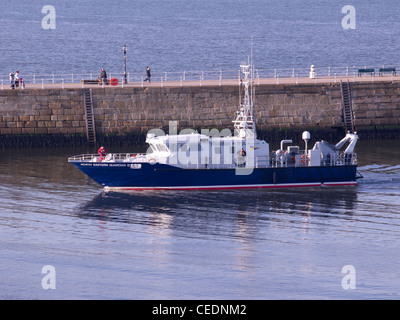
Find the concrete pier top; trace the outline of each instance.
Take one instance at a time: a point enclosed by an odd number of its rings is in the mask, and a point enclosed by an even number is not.
[[[340,83],[340,81],[359,82],[363,83],[388,82],[400,81],[400,75],[388,75],[387,74],[380,76],[372,76],[368,75],[358,76],[352,76],[322,77],[313,79],[306,77],[264,78],[254,79],[253,85],[273,85],[280,84],[284,85],[309,84],[329,84]],[[131,82],[127,84],[123,84],[120,80],[117,86],[108,85],[104,85],[104,87],[110,88],[133,87],[177,87],[190,86],[194,87],[199,86],[238,86],[241,82],[237,79],[223,79],[221,80],[172,81],[164,81],[140,82]],[[84,84],[80,82],[66,83],[46,83],[26,84],[24,89],[38,89],[81,88],[98,88],[103,86],[97,84]],[[1,90],[10,89],[9,83],[3,83]],[[19,87],[18,90],[23,89]]]

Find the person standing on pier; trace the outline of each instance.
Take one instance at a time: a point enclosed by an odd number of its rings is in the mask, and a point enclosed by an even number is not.
[[[150,77],[151,79],[151,75],[149,66],[147,66],[146,70],[147,78],[143,81],[149,81],[149,84],[151,82]]]
[[[11,72],[9,76],[10,76],[10,85],[11,89],[15,89],[15,76],[13,72]]]
[[[15,86],[18,87],[19,87],[20,83],[20,78],[19,71],[16,71],[15,76]]]

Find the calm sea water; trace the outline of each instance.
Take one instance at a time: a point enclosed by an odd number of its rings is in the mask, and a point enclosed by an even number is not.
[[[257,68],[308,68],[312,64],[325,67],[364,65],[373,66],[399,64],[400,8],[397,0],[354,0],[349,2],[301,0],[146,0],[121,0],[117,1],[99,0],[50,0],[46,2],[40,0],[0,1],[0,76],[19,69],[22,75],[45,74],[97,73],[103,67],[110,72],[123,73],[123,44],[128,45],[128,73],[144,73],[146,66],[150,65],[155,73],[190,70],[237,70],[239,63],[250,55],[251,36],[254,40],[254,61]],[[342,8],[349,3],[356,9],[356,30],[346,30],[342,29]],[[47,3],[56,9],[56,30],[46,30],[42,29],[43,8]]]
[[[400,299],[400,260],[399,256],[400,224],[400,173],[398,140],[388,141],[361,141],[357,146],[361,174],[365,177],[355,187],[203,192],[161,192],[107,193],[66,161],[68,156],[93,150],[80,149],[66,150],[59,149],[3,150],[0,159],[0,289],[0,299],[355,299]],[[42,269],[46,264],[55,267],[56,288],[45,290],[42,286]],[[341,271],[346,264],[354,267],[356,289],[342,288],[342,281],[346,274]]]
[[[363,178],[358,187],[338,188],[202,192],[142,192],[127,194],[107,193],[67,162],[67,156],[94,151],[83,149],[2,150],[0,160],[0,299],[310,299],[399,299],[400,285],[399,237],[400,215],[400,152],[398,140],[388,141],[361,141],[357,147]],[[102,66],[110,72],[123,72],[122,44],[128,45],[128,73],[142,72],[148,64],[157,72],[190,70],[237,69],[239,62],[250,54],[250,38],[254,38],[254,60],[258,68],[289,68],[294,67],[398,64],[399,53],[400,7],[397,1],[354,0],[350,3],[356,8],[356,30],[344,30],[341,26],[343,4],[333,1],[193,0],[47,1],[0,1],[0,76],[19,69],[22,75],[52,73],[96,73]],[[42,8],[46,3],[56,7],[56,30],[42,30]],[[56,289],[42,289],[42,268],[48,264],[55,268]],[[352,265],[356,273],[356,288],[344,290],[342,267]]]

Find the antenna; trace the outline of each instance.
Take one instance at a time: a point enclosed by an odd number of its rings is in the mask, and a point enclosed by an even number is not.
[[[253,36],[251,36],[251,51],[250,68],[251,73],[250,78],[250,83],[251,99],[251,104],[253,108],[253,105],[253,72],[253,40]]]

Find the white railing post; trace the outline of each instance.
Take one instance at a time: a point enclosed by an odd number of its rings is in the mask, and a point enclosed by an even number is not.
[[[2,92],[4,89],[4,85],[3,81],[5,80],[1,80],[1,88]]]
[[[64,79],[62,79],[62,89],[64,89]]]
[[[44,88],[44,80],[42,78],[42,91]]]
[[[182,87],[183,86],[182,81],[182,75],[180,78],[180,86]]]
[[[33,75],[33,84],[37,83],[36,82],[36,77],[37,76]]]

